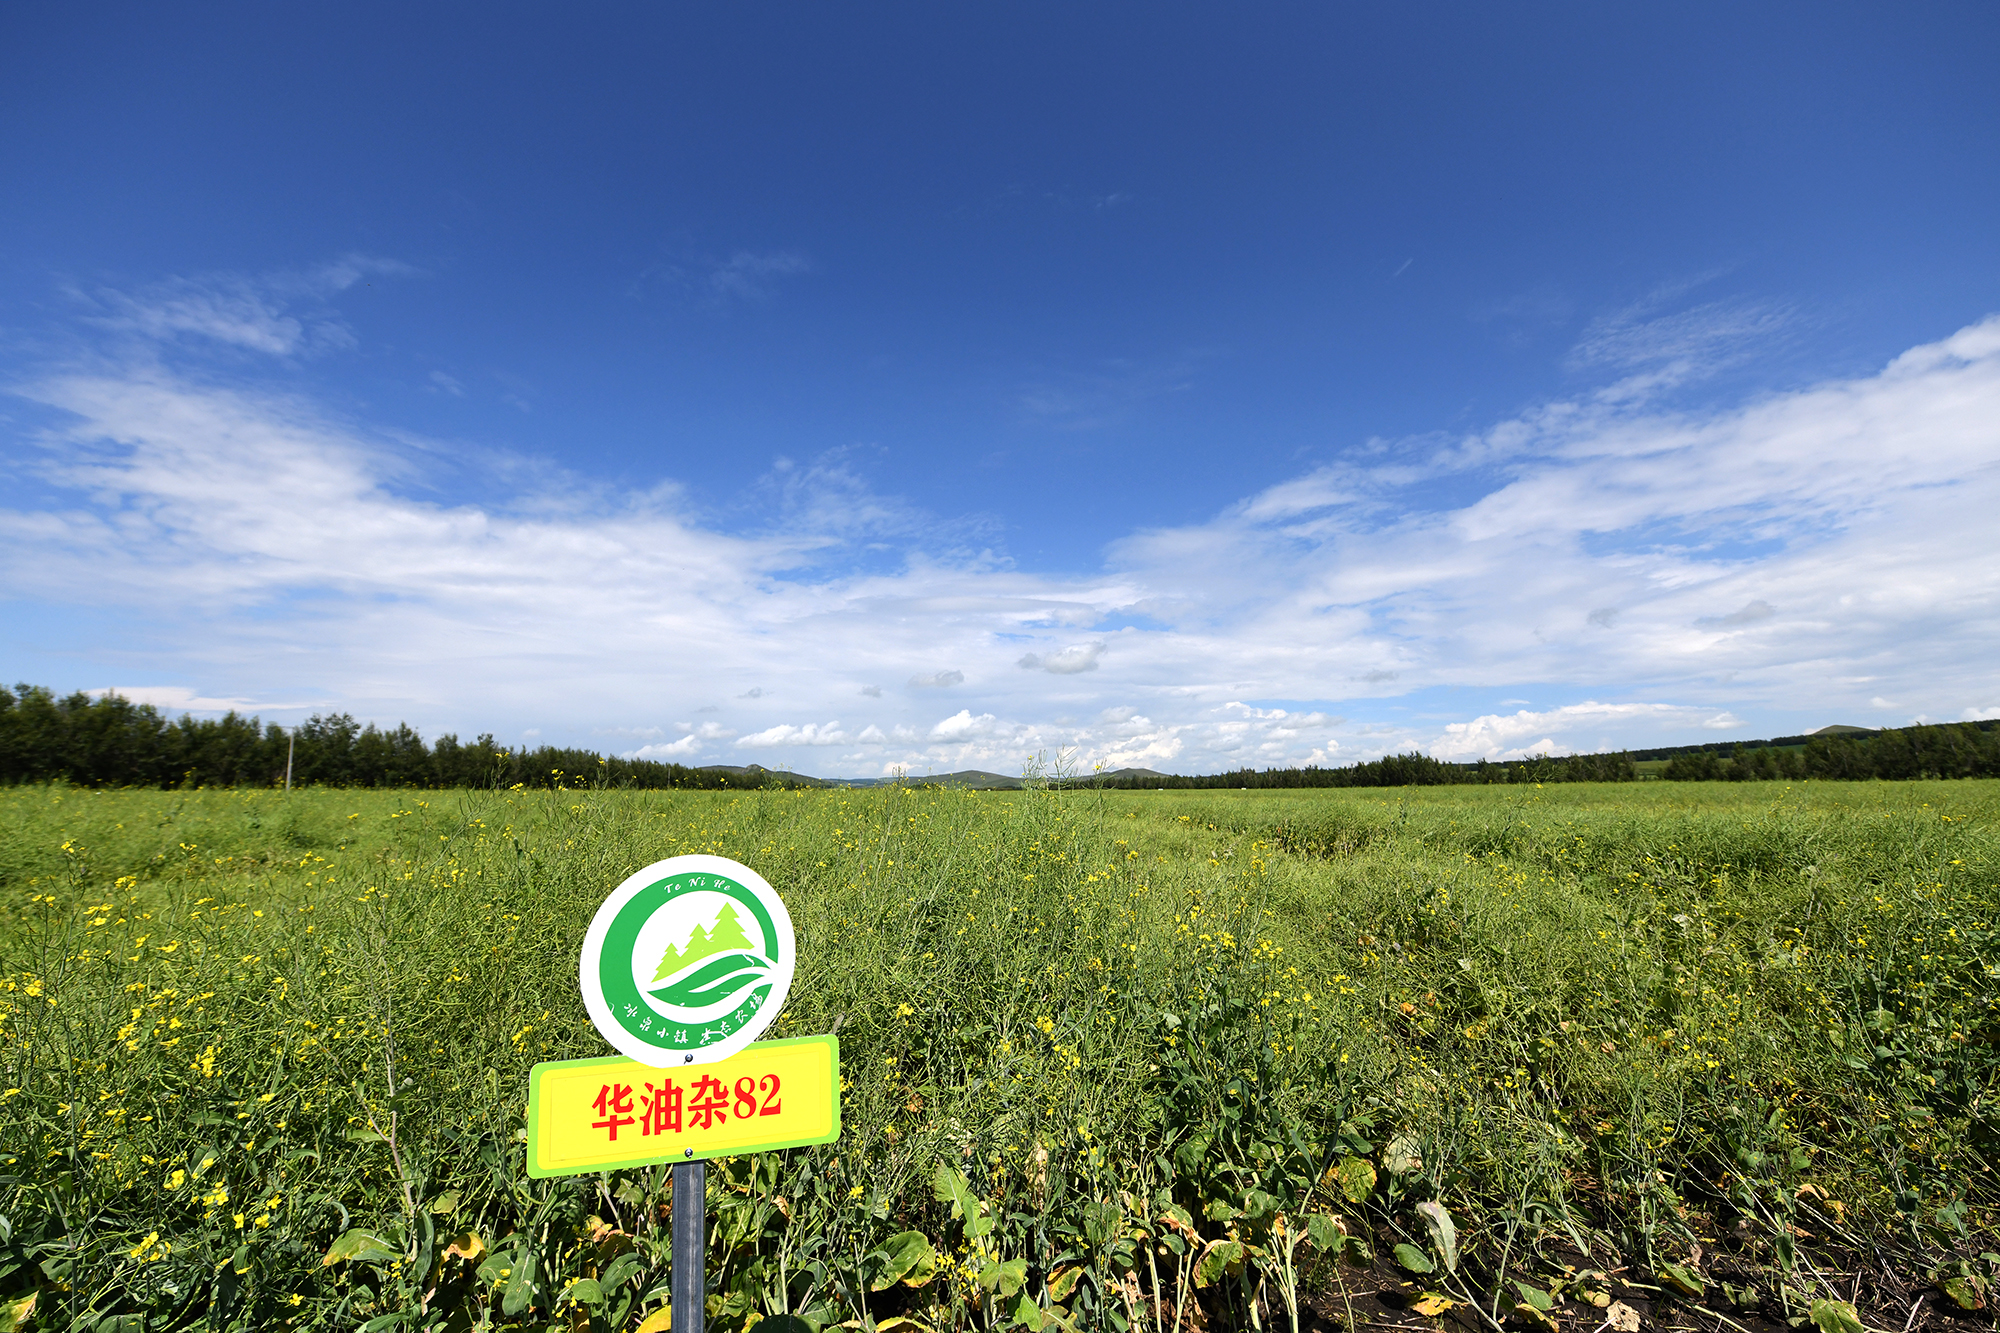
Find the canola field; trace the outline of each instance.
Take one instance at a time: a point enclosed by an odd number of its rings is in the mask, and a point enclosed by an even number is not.
[[[698,850],[747,862],[784,895],[798,931],[799,973],[772,1037],[838,1032],[845,1085],[838,1142],[717,1162],[709,1171],[709,1326],[723,1330],[1195,1329],[1413,1326],[1798,1328],[1991,1327],[2000,1051],[2000,783],[1692,783],[1257,792],[956,791],[914,787],[793,792],[98,790],[42,785],[0,789],[0,1329],[661,1329],[666,1324],[668,1173],[662,1168],[553,1180],[525,1174],[527,1070],[538,1060],[606,1054],[575,983],[582,931],[608,890],[649,861]]]

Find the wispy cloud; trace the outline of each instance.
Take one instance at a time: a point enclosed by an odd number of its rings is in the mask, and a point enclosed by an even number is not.
[[[1694,739],[1777,710],[1808,708],[1821,723],[1880,698],[1933,717],[1994,709],[1991,661],[2000,660],[2000,571],[1989,529],[2000,500],[2000,319],[1910,351],[1879,372],[1695,413],[1591,393],[1549,402],[1476,432],[1358,449],[1342,461],[1220,507],[1209,521],[1128,533],[1087,576],[1032,574],[873,488],[840,456],[772,471],[758,503],[778,517],[757,531],[708,527],[668,483],[632,496],[546,473],[498,504],[437,501],[423,442],[353,421],[256,376],[177,372],[171,355],[98,355],[16,380],[44,426],[6,439],[10,465],[34,473],[59,501],[0,509],[0,583],[14,600],[115,612],[145,650],[93,659],[96,678],[196,681],[164,707],[303,698],[436,730],[632,728],[713,709],[712,720],[636,753],[685,759],[737,754],[820,772],[1019,767],[1035,751],[1075,746],[1083,762],[1190,768],[1339,761],[1415,746],[1459,758]],[[269,287],[208,284],[199,298],[169,283],[94,314],[169,349],[190,338],[279,359],[313,345],[312,314]],[[1676,346],[1671,331],[1599,333],[1602,346]],[[1645,371],[1659,355],[1603,350],[1604,365]]]
[[[286,356],[350,347],[355,339],[346,324],[320,304],[327,298],[373,275],[403,275],[413,271],[398,262],[359,256],[352,256],[310,269],[251,277],[232,273],[170,279],[129,290],[107,287],[72,292],[91,312],[85,318],[100,328],[159,342],[192,337],[257,353]]]

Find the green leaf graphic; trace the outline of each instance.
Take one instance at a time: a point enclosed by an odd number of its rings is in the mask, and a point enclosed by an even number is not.
[[[729,998],[765,981],[771,970],[771,964],[755,954],[735,953],[713,959],[668,986],[649,992],[652,997],[669,1005],[687,1008],[705,1007]]]

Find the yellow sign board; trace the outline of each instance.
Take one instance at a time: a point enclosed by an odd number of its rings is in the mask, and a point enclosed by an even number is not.
[[[539,1063],[532,1068],[528,1122],[528,1175],[544,1177],[612,1170],[624,1167],[679,1162],[832,1141],[840,1135],[838,1038],[825,1035],[754,1043],[727,1059],[660,1069],[622,1056]]]

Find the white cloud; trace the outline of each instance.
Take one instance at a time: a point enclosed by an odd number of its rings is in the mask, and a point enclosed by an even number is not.
[[[247,712],[258,709],[283,711],[303,708],[309,705],[254,701],[246,698],[214,698],[202,696],[192,688],[175,686],[116,686],[86,690],[87,694],[99,698],[109,695],[119,696],[134,704],[151,705],[162,710],[176,712]]]
[[[936,741],[954,742],[991,733],[997,721],[992,713],[984,713],[976,717],[966,709],[962,709],[957,713],[940,721],[930,730],[929,739]]]
[[[540,472],[513,502],[441,502],[423,441],[364,427],[246,375],[178,374],[166,355],[106,356],[14,382],[56,424],[0,441],[11,466],[53,489],[58,501],[0,508],[0,587],[49,616],[84,608],[119,618],[149,670],[205,682],[165,707],[304,696],[378,720],[465,732],[617,726],[641,707],[716,716],[671,744],[677,756],[734,739],[805,770],[845,761],[824,746],[869,746],[867,765],[1015,770],[1034,753],[1074,746],[1082,760],[1213,770],[1425,747],[1448,758],[1682,741],[1779,716],[1805,730],[1871,703],[1936,717],[1991,710],[1991,661],[2000,660],[2000,559],[1989,533],[2000,499],[2000,319],[1901,355],[1885,369],[1696,414],[1589,396],[1549,403],[1469,436],[1378,445],[1224,507],[1208,522],[1137,531],[1113,543],[1104,570],[1080,576],[1034,574],[895,499],[874,496],[835,460],[773,471],[776,521],[758,533],[705,527],[672,485],[625,497]],[[283,357],[313,346],[307,286],[164,286],[99,308],[153,338],[196,337]],[[83,659],[99,681],[134,670],[122,646]],[[793,717],[865,712],[856,731],[772,715],[775,700]],[[1497,694],[1607,702],[1495,705]],[[903,680],[914,694],[872,692],[855,682]],[[937,688],[967,705],[936,722]]]
[[[1495,760],[1520,758],[1537,753],[1551,753],[1569,748],[1556,744],[1552,734],[1636,719],[1675,719],[1687,726],[1691,709],[1669,704],[1607,704],[1588,702],[1541,711],[1520,710],[1510,715],[1488,714],[1464,723],[1446,724],[1442,735],[1425,749],[1436,757],[1460,761],[1483,758]],[[1540,733],[1551,733],[1528,745],[1517,744],[1522,738]]]
[[[631,758],[661,762],[679,762],[698,754],[701,748],[700,737],[691,733],[674,742],[649,744],[629,753]]]
[[[838,720],[822,724],[809,723],[802,725],[779,724],[742,737],[735,742],[739,747],[770,748],[784,746],[822,746],[848,744],[854,739],[840,729]]]

